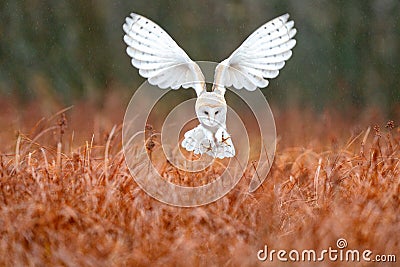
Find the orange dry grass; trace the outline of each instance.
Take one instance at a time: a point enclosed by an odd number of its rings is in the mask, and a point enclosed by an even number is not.
[[[248,193],[249,178],[245,175],[237,187],[223,198],[209,205],[195,208],[178,208],[163,204],[146,195],[131,178],[121,151],[121,127],[104,124],[108,131],[94,130],[95,136],[76,145],[91,129],[91,123],[73,125],[75,120],[92,122],[91,116],[85,116],[80,105],[68,113],[70,126],[62,112],[51,119],[42,121],[27,134],[22,133],[1,142],[3,146],[0,161],[0,266],[44,265],[87,266],[147,266],[151,265],[188,266],[252,266],[260,264],[255,253],[267,244],[270,249],[326,249],[330,246],[336,249],[336,239],[343,238],[347,239],[349,249],[370,249],[375,254],[397,254],[400,248],[400,130],[391,126],[379,128],[362,122],[359,129],[336,115],[316,116],[309,112],[301,116],[294,112],[280,114],[277,119],[278,133],[282,132],[272,170],[261,188],[252,194]],[[297,132],[287,133],[280,128],[289,129]],[[276,261],[268,264],[275,266]]]

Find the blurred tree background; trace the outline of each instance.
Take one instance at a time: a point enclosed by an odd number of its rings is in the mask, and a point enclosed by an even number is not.
[[[392,113],[398,108],[400,99],[400,0],[364,0],[348,1],[344,0],[330,1],[297,0],[283,1],[279,0],[263,1],[250,0],[220,1],[209,0],[195,1],[174,0],[158,1],[111,1],[105,0],[89,1],[67,0],[7,0],[0,3],[0,93],[1,97],[16,96],[22,101],[46,94],[52,95],[66,103],[70,103],[79,98],[90,98],[94,96],[101,100],[105,92],[119,88],[132,91],[144,81],[130,65],[130,61],[125,52],[122,27],[125,17],[134,11],[151,19],[163,27],[194,60],[222,61],[256,28],[270,19],[287,12],[295,22],[298,33],[296,37],[297,41],[293,56],[278,78],[272,81],[264,92],[269,100],[283,106],[293,105],[310,106],[320,110],[328,106],[355,107],[377,106],[385,112]]]

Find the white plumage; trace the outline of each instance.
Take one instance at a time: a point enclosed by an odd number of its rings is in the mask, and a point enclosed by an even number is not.
[[[229,135],[223,127],[218,128],[217,132],[215,134],[211,131],[206,128],[200,123],[198,126],[191,130],[187,131],[184,135],[185,138],[182,142],[182,146],[188,151],[193,151],[194,154],[207,154],[215,158],[219,158],[232,157],[235,155],[235,149]]]
[[[150,84],[158,86],[163,89],[169,88],[176,89],[181,87],[186,88],[194,88],[198,95],[203,91],[204,85],[204,77],[200,69],[196,63],[192,61],[189,57],[163,29],[159,26],[145,17],[132,13],[131,17],[127,17],[123,28],[125,32],[124,40],[127,45],[127,54],[132,58],[131,62],[133,66],[139,69],[139,74],[148,80]]]
[[[215,73],[214,84],[214,90],[219,90],[223,95],[226,87],[232,86],[238,89],[244,88],[250,91],[254,91],[257,87],[262,88],[266,87],[269,83],[267,78],[274,78],[278,76],[279,70],[283,68],[286,60],[290,58],[292,54],[291,49],[296,45],[296,40],[292,39],[296,33],[293,20],[288,22],[289,15],[285,14],[266,23],[260,27],[245,40],[240,47],[235,50],[229,57],[217,65]]]
[[[127,53],[132,58],[131,62],[133,66],[139,69],[139,74],[148,80],[150,84],[155,85],[162,89],[194,88],[198,97],[195,108],[200,124],[193,129],[185,133],[182,147],[196,154],[207,154],[216,158],[234,157],[235,149],[230,136],[226,129],[226,118],[227,108],[224,96],[227,87],[232,86],[237,89],[245,88],[250,91],[268,86],[268,80],[276,77],[292,54],[291,50],[296,44],[294,37],[296,33],[293,21],[288,21],[289,15],[285,14],[266,23],[253,32],[229,57],[217,65],[214,78],[213,92],[206,92],[205,80],[200,68],[177,44],[161,27],[145,17],[132,13],[130,17],[127,17],[123,28],[125,32],[124,40],[127,45]]]

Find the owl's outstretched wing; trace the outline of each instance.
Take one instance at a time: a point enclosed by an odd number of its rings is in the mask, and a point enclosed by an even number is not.
[[[266,80],[277,77],[280,69],[284,67],[286,61],[291,57],[292,53],[291,49],[295,46],[296,42],[293,38],[297,32],[292,21],[288,21],[289,14],[285,14],[274,19],[266,23],[260,27],[254,32],[226,59],[217,65],[215,72],[214,83],[214,90],[219,90],[223,95],[226,87],[232,86],[238,89],[244,88],[250,91],[254,91],[257,87],[262,88],[266,87],[270,83]]]
[[[189,58],[189,57],[165,31],[159,26],[150,20],[138,14],[131,13],[130,17],[127,17],[123,26],[125,33],[124,40],[127,45],[127,54],[132,58],[131,62],[133,66],[139,69],[139,73],[142,77],[147,78],[150,84],[155,85],[163,89],[168,88],[177,89],[181,87],[186,88],[191,87],[195,89],[198,97],[205,89],[204,77],[198,65]]]

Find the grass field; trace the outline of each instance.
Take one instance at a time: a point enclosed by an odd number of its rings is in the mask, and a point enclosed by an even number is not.
[[[285,111],[274,108],[278,137],[276,156],[271,170],[262,187],[250,194],[247,190],[249,177],[245,174],[236,188],[223,198],[211,204],[195,208],[177,208],[160,203],[144,193],[130,176],[121,151],[121,125],[125,106],[117,96],[110,96],[100,111],[92,104],[83,102],[59,112],[40,103],[27,103],[22,110],[2,99],[0,154],[0,266],[241,266],[255,266],[263,264],[257,259],[257,252],[266,245],[271,249],[313,249],[317,250],[336,248],[336,241],[341,237],[348,241],[347,249],[372,250],[374,256],[380,254],[400,254],[400,131],[398,118],[386,118],[374,110],[358,111],[351,116],[344,116],[333,110],[327,110],[318,114],[312,111],[299,108]],[[394,263],[360,262],[362,266],[387,266]],[[331,265],[342,266],[344,262],[331,262],[326,259],[318,266]],[[276,260],[264,263],[269,266],[286,265]]]

